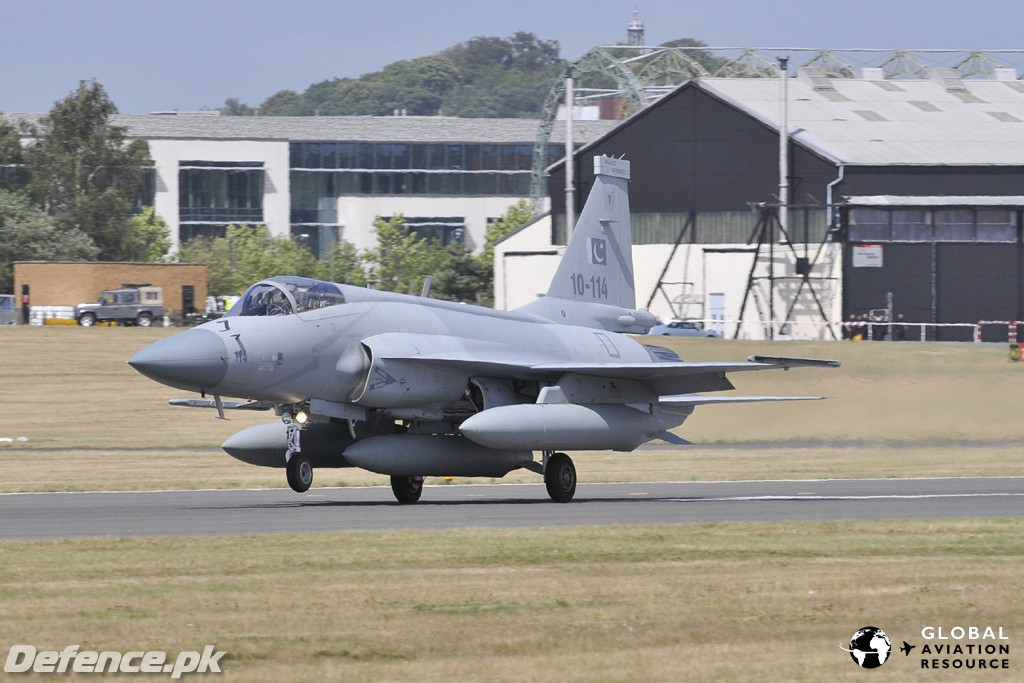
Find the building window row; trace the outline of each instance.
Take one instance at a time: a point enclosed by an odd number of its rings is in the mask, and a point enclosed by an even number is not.
[[[862,242],[879,242],[894,241],[927,242],[959,241],[966,242],[1014,242],[1018,241],[1019,209],[966,207],[952,208],[882,208],[854,207],[847,211],[848,240]]]
[[[427,171],[448,170],[477,171],[530,171],[533,163],[533,144],[417,143],[301,142],[290,144],[290,168],[295,169],[421,170]],[[547,163],[552,163],[564,156],[564,145],[550,145]]]
[[[263,214],[264,171],[261,164],[253,167],[252,162],[186,162],[179,164],[179,222],[184,223],[263,223]]]

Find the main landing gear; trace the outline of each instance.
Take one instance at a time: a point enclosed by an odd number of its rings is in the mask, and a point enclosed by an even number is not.
[[[313,477],[313,468],[308,458],[300,453],[293,453],[286,465],[287,480],[289,485],[295,492],[302,493],[307,492],[312,483]]]
[[[567,454],[559,452],[551,453],[545,452],[544,457],[544,470],[543,474],[546,488],[551,499],[556,502],[565,503],[571,501],[575,494],[577,479],[576,469],[572,460]]]
[[[420,499],[423,487],[424,477],[420,476],[391,476],[390,480],[392,490],[397,500],[400,504],[411,504],[415,503]]]
[[[291,412],[282,412],[281,417],[287,429],[287,448],[285,456],[286,464],[286,473],[288,484],[295,492],[304,493],[310,488],[313,478],[313,469],[309,458],[301,453],[301,432],[303,425],[295,420]]]

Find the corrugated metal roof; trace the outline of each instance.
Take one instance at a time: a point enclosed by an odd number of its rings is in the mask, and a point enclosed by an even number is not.
[[[788,123],[792,139],[840,165],[1024,165],[1024,88],[1016,81],[966,79],[952,85],[942,79],[883,81],[863,79],[830,79],[831,90],[825,92],[810,79],[800,76],[788,80]],[[696,86],[777,129],[779,123],[779,82],[774,79],[739,79],[705,78],[693,82]],[[879,85],[897,84],[898,90]]]
[[[114,115],[111,123],[127,128],[129,136],[147,139],[275,140],[286,141],[400,142],[531,143],[536,139],[540,122],[533,119],[505,119],[403,116],[383,117],[317,117],[225,116],[194,114],[151,114],[147,115]],[[609,131],[618,121],[574,121],[574,137],[578,143],[586,143]],[[565,135],[564,122],[555,122],[550,139],[552,143],[564,143]],[[8,114],[6,118],[20,118],[37,121],[41,114]]]

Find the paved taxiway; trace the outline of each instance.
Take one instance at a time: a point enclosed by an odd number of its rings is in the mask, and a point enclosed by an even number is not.
[[[478,527],[503,527],[752,521],[1024,516],[1024,477],[814,480],[785,481],[581,484],[572,504],[550,503],[542,485],[492,485],[426,486],[420,504],[403,507],[394,502],[389,488],[315,488],[303,495],[286,489],[2,494],[0,498],[0,539],[44,539],[86,536],[207,535],[285,532]]]

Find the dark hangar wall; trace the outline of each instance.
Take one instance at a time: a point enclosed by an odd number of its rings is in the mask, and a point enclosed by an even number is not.
[[[838,201],[841,195],[852,196],[890,195],[907,196],[955,196],[1024,195],[1024,159],[1021,167],[975,166],[908,166],[904,167],[848,166],[845,171],[845,179],[834,189],[834,199]]]

